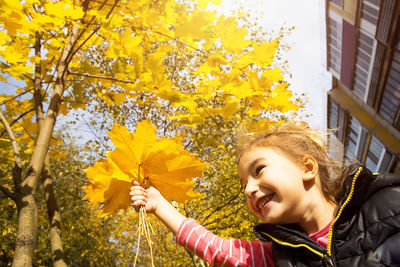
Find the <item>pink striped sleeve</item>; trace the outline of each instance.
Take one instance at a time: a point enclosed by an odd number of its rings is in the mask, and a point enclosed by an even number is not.
[[[252,266],[256,267],[261,266],[274,266],[272,259],[271,245],[267,243],[261,243],[259,240],[250,242],[244,240],[226,239],[218,237],[198,224],[194,219],[186,219],[181,225],[176,236],[176,242],[189,250],[213,266]]]

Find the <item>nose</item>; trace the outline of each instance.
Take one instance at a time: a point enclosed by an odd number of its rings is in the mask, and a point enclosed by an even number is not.
[[[258,190],[259,188],[256,180],[252,178],[249,178],[246,185],[244,192],[247,198],[252,199]]]

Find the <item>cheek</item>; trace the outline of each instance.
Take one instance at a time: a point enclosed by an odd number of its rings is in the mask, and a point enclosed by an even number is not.
[[[253,212],[254,212],[254,211],[251,200],[249,198],[245,198],[247,199],[247,204],[249,209]]]

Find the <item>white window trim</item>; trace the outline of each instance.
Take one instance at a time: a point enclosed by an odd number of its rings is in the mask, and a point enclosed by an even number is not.
[[[373,41],[373,45],[372,49],[370,65],[369,65],[367,81],[365,95],[363,100],[365,104],[367,101],[369,93],[371,81],[371,78],[375,61],[376,57],[374,56],[376,55],[377,43],[376,39],[374,37]]]
[[[364,60],[361,58],[359,59],[368,64],[369,64],[368,68],[366,84],[365,93],[363,99],[362,97],[362,102],[367,103],[368,95],[369,95],[369,91],[371,80],[372,73],[375,60],[375,56],[377,47],[377,43],[376,39],[367,32],[364,30],[360,29],[360,31],[361,31],[369,37],[373,39],[373,44],[372,49],[370,62],[369,63]],[[353,78],[356,80],[356,77]],[[359,49],[357,46],[357,50]],[[357,38],[360,39],[360,37]]]
[[[377,170],[376,168],[375,172],[378,172],[381,167],[386,151],[386,150],[387,149],[383,148],[380,158],[377,165]]]
[[[373,170],[373,172],[378,172],[380,168],[386,152],[386,149],[384,145],[380,142],[378,138],[374,137],[377,142],[378,142],[380,146],[381,144],[382,149],[381,154],[379,157],[379,161],[378,159],[376,170]]]
[[[358,129],[353,129],[356,131],[357,135],[356,145],[353,157],[355,158],[353,159],[357,159],[358,152],[360,148],[361,137],[362,129],[363,128],[358,120],[353,116],[351,116],[351,119],[356,121],[358,125]],[[344,155],[348,154],[347,153],[348,145],[344,151]],[[351,123],[348,123],[348,127],[351,127]],[[348,143],[348,140],[347,141]],[[364,144],[365,146],[365,143]]]
[[[359,152],[360,146],[361,148],[360,142],[361,144],[361,138],[362,128],[363,128],[358,120],[353,117],[353,119],[357,121],[359,125],[358,130],[358,134],[357,139],[355,152],[354,152],[355,154],[354,156],[356,159]]]
[[[342,0],[342,5],[340,5],[342,6],[338,5],[332,1],[329,1],[329,3],[341,9],[343,9],[344,2],[343,4],[344,0]]]
[[[375,4],[366,0],[363,0],[363,4],[367,5],[372,8],[378,11],[379,14],[380,5],[379,7],[379,5],[375,5]]]
[[[369,34],[374,36],[375,35],[377,26],[366,20],[362,18],[361,17],[360,24],[360,28],[365,31],[369,33]]]
[[[375,36],[377,27],[377,25],[375,25],[368,21],[362,18],[361,17],[360,24],[360,28],[363,29],[369,33],[373,36]],[[362,3],[363,5],[367,5],[372,8],[378,11],[378,15],[379,13],[380,6],[376,6],[376,5],[370,2],[368,2],[364,0]],[[379,14],[378,17],[377,19],[379,19]]]

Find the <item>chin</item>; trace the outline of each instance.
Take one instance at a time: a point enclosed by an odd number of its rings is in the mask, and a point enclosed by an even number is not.
[[[262,216],[258,216],[259,219],[262,219],[260,220],[266,223],[274,223],[272,219],[271,221],[271,218],[266,217]]]
[[[280,218],[268,216],[261,216],[263,215],[259,216],[259,217],[263,222],[273,224],[277,224],[281,223],[282,219],[281,221]]]

